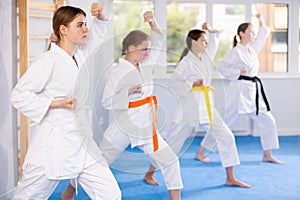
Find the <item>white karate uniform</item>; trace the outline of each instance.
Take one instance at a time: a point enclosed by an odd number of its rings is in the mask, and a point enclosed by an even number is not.
[[[79,46],[75,51],[74,55],[78,65],[74,61],[68,53],[56,45],[51,43],[51,49],[43,54],[35,61],[32,64],[17,84],[12,93],[12,105],[31,120],[38,123],[35,128],[35,132],[32,136],[23,166],[23,177],[18,184],[13,199],[48,199],[60,180],[73,178],[78,180],[78,182],[92,199],[121,199],[121,193],[117,183],[104,158],[97,160],[89,154],[78,133],[73,110],[62,108],[49,109],[49,107],[52,101],[59,98],[72,97],[74,88],[79,70],[78,66],[81,66],[87,57],[102,41],[107,28],[106,23],[95,19],[93,25],[89,33],[87,43]]]
[[[255,101],[256,87],[255,83],[247,80],[238,80],[242,68],[247,68],[247,76],[252,77],[257,76],[259,69],[259,65],[258,54],[264,43],[270,31],[269,27],[260,27],[258,34],[255,40],[249,44],[249,48],[247,49],[239,43],[231,50],[227,54],[220,62],[218,66],[218,69],[223,76],[230,81],[226,91],[226,112],[225,121],[230,128],[239,114],[247,114],[258,126],[261,136],[261,142],[263,150],[275,149],[279,148],[277,128],[275,120],[271,112],[267,111],[266,105],[262,99],[262,95],[260,93],[259,102],[259,112],[256,116],[256,105]]]
[[[180,168],[178,159],[176,155],[162,138],[157,131],[158,143],[158,150],[154,152],[152,139],[153,133],[151,117],[151,108],[149,104],[145,104],[141,106],[133,108],[128,108],[129,102],[140,100],[152,95],[153,87],[152,73],[154,64],[159,53],[156,47],[158,47],[162,36],[152,32],[152,48],[149,56],[144,62],[140,64],[140,72],[133,64],[122,58],[119,59],[119,63],[111,69],[104,90],[102,99],[103,107],[112,111],[112,121],[109,125],[104,134],[100,145],[104,156],[110,165],[118,156],[130,143],[132,148],[136,146],[150,156],[152,164],[157,168],[161,169],[168,190],[174,190],[183,188],[180,172]],[[128,91],[131,87],[141,85],[142,89],[142,93],[128,95]]]
[[[201,52],[200,59],[190,51],[188,53],[179,63],[172,77],[172,87],[179,98],[180,103],[176,109],[175,115],[170,130],[167,131],[166,141],[173,148],[176,153],[179,153],[186,139],[192,135],[194,129],[197,131],[199,126],[207,132],[201,144],[204,147],[209,150],[213,150],[218,149],[223,167],[228,167],[240,164],[239,160],[234,136],[233,134],[226,125],[217,111],[214,107],[212,92],[209,92],[209,96],[212,110],[212,128],[209,127],[209,120],[204,92],[200,91],[192,91],[193,82],[199,79],[203,79],[203,86],[211,86],[211,75],[214,65],[212,59],[214,56],[215,50],[218,45],[218,35],[212,34],[210,36],[209,47],[207,52]]]

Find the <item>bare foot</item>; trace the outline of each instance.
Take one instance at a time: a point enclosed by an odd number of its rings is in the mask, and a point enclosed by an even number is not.
[[[63,191],[61,195],[61,199],[64,200],[74,200],[74,198],[75,188],[69,183],[66,189],[66,190]]]
[[[233,186],[245,188],[250,188],[250,186],[242,182],[235,179],[229,180],[228,178],[226,181],[226,185],[229,186]]]
[[[152,185],[159,185],[159,184],[155,179],[153,176],[155,174],[152,172],[147,172],[145,176],[144,175],[144,180],[147,184]]]
[[[207,163],[211,162],[210,159],[203,155],[198,153],[196,153],[195,158],[197,160]]]
[[[72,194],[67,191],[63,191],[61,195],[61,199],[64,200],[74,200],[74,196],[72,192]]]
[[[279,160],[278,160],[272,156],[268,155],[270,156],[264,155],[263,158],[263,162],[271,162],[277,164],[283,164],[283,162],[282,162]]]

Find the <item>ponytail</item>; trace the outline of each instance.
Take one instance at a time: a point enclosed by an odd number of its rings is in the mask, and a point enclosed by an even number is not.
[[[192,29],[194,30],[190,30],[186,38],[186,44],[187,46],[183,51],[179,60],[180,61],[182,60],[184,56],[186,56],[188,52],[192,47],[192,42],[193,40],[197,40],[202,36],[200,35],[205,34],[205,31],[196,29]]]
[[[70,6],[63,6],[59,8],[55,11],[55,12],[52,19],[52,24],[53,32],[50,37],[50,43],[47,48],[47,51],[49,51],[51,47],[51,42],[55,42],[57,44],[59,43],[61,34],[59,29],[61,25],[67,26],[69,24],[80,14],[86,16],[86,13],[81,9],[76,7]]]
[[[237,35],[235,35],[233,39],[233,47],[235,47],[236,46],[238,42],[237,37],[240,37]]]
[[[50,42],[47,48],[47,50],[48,52],[51,48],[51,43],[54,42],[56,44],[58,44],[59,38],[55,35],[57,34],[53,33],[50,35]]]
[[[183,56],[184,58],[187,54],[189,50],[187,47],[182,51],[179,61],[180,62],[183,58]]]
[[[234,37],[233,42],[233,46],[234,48],[241,39],[240,32],[241,32],[245,33],[246,29],[253,24],[250,24],[252,23],[247,22],[245,23],[240,24],[237,30],[237,33]]]
[[[47,49],[45,50],[48,51],[51,49],[51,41],[48,45]]]

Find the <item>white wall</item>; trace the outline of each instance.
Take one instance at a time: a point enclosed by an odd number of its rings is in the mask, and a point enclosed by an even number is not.
[[[0,153],[0,199],[3,200],[11,199],[12,193],[19,178],[18,161],[18,135],[17,118],[18,116],[16,110],[10,105],[10,95],[11,91],[15,85],[18,78],[17,53],[18,49],[17,40],[17,10],[16,1],[2,0],[0,2],[0,78]],[[51,20],[42,19],[42,22],[35,18],[31,18],[30,21],[31,27],[37,27],[38,33],[30,28],[29,32],[32,34],[50,34],[52,31]],[[31,40],[30,43],[31,46],[30,51],[30,57],[35,57],[45,50],[48,44],[48,40],[43,41],[38,43],[36,40]],[[90,15],[90,4],[95,1],[87,0],[89,1],[75,0],[66,0],[67,4],[77,6],[82,8],[86,11],[87,15]],[[106,5],[108,0],[104,0],[102,1],[98,1]],[[54,2],[49,0],[48,2]]]
[[[15,110],[13,110],[10,104],[10,93],[16,79],[16,62],[17,64],[16,55],[17,42],[16,35],[16,9],[15,1],[5,0],[1,0],[0,3],[0,51],[0,95],[1,93],[0,102],[0,178],[0,197],[5,196],[9,191],[13,189],[18,179],[17,150],[17,139],[16,116]]]
[[[10,93],[17,79],[17,58],[16,9],[16,1],[2,0],[0,2],[0,91],[0,160],[0,199],[8,199],[6,195],[13,189],[18,179],[18,163],[17,165],[18,155],[17,128],[17,116],[15,111],[10,104]],[[300,78],[274,77],[266,77],[262,79],[270,101],[272,112],[276,118],[280,135],[300,135],[300,125],[299,121],[300,117],[300,91],[298,87],[300,84]],[[160,122],[169,123],[170,118],[176,104],[176,100],[169,97],[173,96],[167,91],[168,79],[156,79],[155,93],[158,97],[161,105],[161,113]],[[216,106],[222,115],[224,111],[224,96],[221,79],[215,79],[213,82],[215,89],[215,94]],[[252,132],[252,125],[247,118],[242,117],[237,123],[235,129],[237,134],[248,134]],[[69,0],[67,3],[83,7],[89,13],[90,0],[86,2],[79,0]],[[107,2],[108,0],[102,1]]]
[[[262,79],[264,83],[266,91],[270,101],[271,110],[277,122],[278,127],[278,131],[280,135],[300,135],[300,88],[299,90],[300,82],[300,77],[296,78],[291,78],[270,77],[268,78],[264,78]]]
[[[300,97],[300,92],[299,88],[300,82],[300,78],[275,77],[271,78],[263,77],[262,80],[264,84],[264,88],[268,97],[272,112],[277,122],[278,130],[280,136],[293,135],[300,135]],[[157,79],[155,82],[155,95],[157,95],[160,106],[160,124],[162,128],[165,124],[169,124],[175,107],[177,103],[175,98],[169,90],[169,81],[166,79]],[[225,100],[225,95],[224,88],[228,83],[228,81],[217,78],[212,83],[214,87],[215,103],[216,107],[222,116],[224,112],[225,108],[224,104]],[[251,120],[245,115],[241,115],[239,119],[236,122],[233,130],[236,135],[248,135],[250,134],[257,135],[259,131],[253,125]]]

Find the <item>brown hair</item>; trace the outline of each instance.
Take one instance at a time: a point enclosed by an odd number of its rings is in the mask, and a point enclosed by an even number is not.
[[[81,9],[76,7],[70,6],[62,6],[55,12],[52,21],[52,26],[55,36],[56,34],[57,40],[56,42],[59,43],[61,34],[60,33],[60,26],[62,25],[66,26],[74,20],[77,16],[81,14],[85,16],[86,16],[86,13]],[[50,49],[50,45],[49,44],[48,50]]]
[[[251,25],[252,25],[251,23],[248,22],[240,24],[237,30],[237,34],[234,36],[233,43],[233,47],[234,47],[236,46],[238,42],[236,38],[237,37],[239,37],[241,40],[241,36],[238,34],[241,32],[245,33],[246,29]]]
[[[134,45],[132,46],[136,46],[140,44],[144,41],[150,40],[150,36],[144,32],[139,30],[133,30],[123,39],[122,46],[122,55],[126,55],[127,51],[129,46]]]
[[[181,56],[179,60],[180,61],[182,60],[184,56],[186,56],[189,50],[191,49],[192,45],[192,40],[197,40],[203,35],[201,34],[205,34],[205,31],[197,29],[192,29],[194,30],[190,30],[186,38],[186,43],[187,47],[185,48],[181,54]]]

